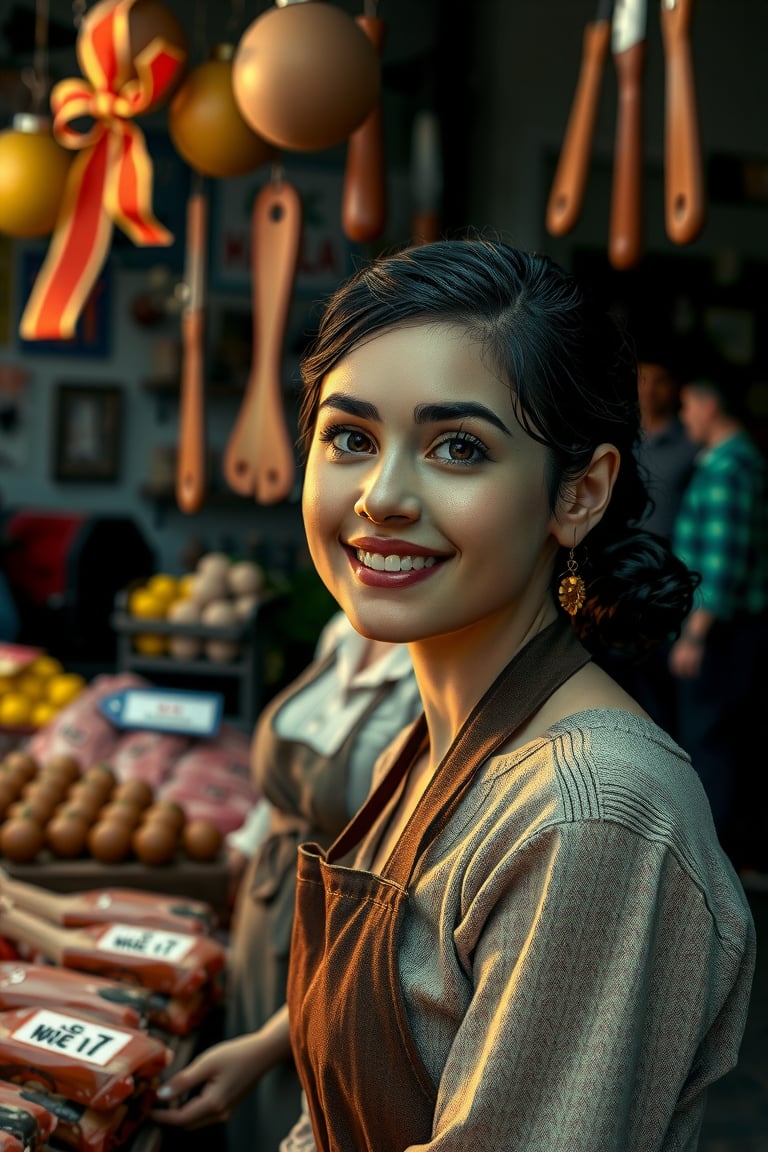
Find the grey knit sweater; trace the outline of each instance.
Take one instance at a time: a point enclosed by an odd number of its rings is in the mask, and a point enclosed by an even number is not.
[[[706,1087],[735,1065],[746,1019],[755,955],[754,925],[739,881],[716,840],[707,801],[687,756],[657,726],[629,712],[599,709],[571,716],[522,749],[487,761],[446,828],[421,861],[412,883],[398,959],[400,980],[414,1039],[439,1094],[429,1152],[693,1152],[697,1145],[706,1102]],[[370,859],[379,831],[375,827],[356,855],[358,867]],[[387,1068],[369,1070],[386,1092]]]

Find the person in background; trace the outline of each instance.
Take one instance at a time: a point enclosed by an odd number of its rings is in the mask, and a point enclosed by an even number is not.
[[[640,411],[641,434],[634,452],[645,478],[649,496],[648,510],[641,522],[645,529],[658,534],[669,544],[682,497],[691,476],[698,447],[689,438],[679,417],[679,382],[673,353],[666,342],[648,342],[639,345],[638,378],[638,399]],[[655,646],[643,659],[630,664],[615,662],[609,669],[630,693],[669,734],[677,736],[676,685],[669,667],[669,641]]]
[[[755,957],[754,925],[742,887],[716,836],[707,798],[687,755],[593,659],[593,650],[645,648],[679,629],[691,608],[696,579],[661,540],[638,527],[648,497],[633,454],[638,428],[636,362],[628,337],[552,260],[487,239],[473,238],[421,245],[366,263],[330,298],[311,351],[301,360],[304,389],[300,425],[306,453],[302,507],[308,547],[320,576],[359,633],[378,641],[408,643],[424,711],[381,757],[370,797],[329,849],[301,844],[286,1007],[255,1033],[210,1048],[158,1089],[166,1124],[198,1126],[224,1116],[274,1062],[292,1048],[306,1097],[307,1113],[280,1147],[340,1152],[598,1152],[694,1152],[711,1083],[735,1066],[747,1015]]]
[[[394,737],[421,712],[421,703],[407,646],[365,639],[339,611],[323,628],[312,664],[292,683],[270,701],[260,715],[252,741],[252,776],[263,797],[245,825],[227,838],[234,874],[244,867],[233,914],[225,1015],[226,1036],[233,1037],[258,1030],[285,1001],[296,880],[297,845],[309,839],[327,848],[368,796],[374,762]],[[276,1149],[300,1110],[300,1082],[290,1057],[268,1072],[227,1122],[228,1152]]]
[[[724,373],[721,378],[699,377],[684,383],[681,390],[681,419],[690,438],[700,447],[694,474],[682,501],[673,532],[673,549],[684,562],[702,575],[696,603],[668,657],[676,680],[678,701],[678,739],[690,756],[708,794],[718,832],[735,865],[742,870],[768,872],[768,793],[765,768],[753,751],[754,726],[766,702],[762,686],[768,659],[768,473],[765,457],[746,429],[742,382]]]
[[[662,350],[641,347],[638,365],[638,398],[640,410],[641,434],[636,450],[637,459],[645,473],[650,502],[649,509],[642,522],[644,528],[662,536],[667,542],[671,541],[675,521],[682,497],[690,479],[698,446],[690,439],[679,417],[680,387],[672,357]]]

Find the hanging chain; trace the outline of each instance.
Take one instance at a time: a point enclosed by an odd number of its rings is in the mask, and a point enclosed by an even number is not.
[[[31,110],[33,114],[38,114],[48,91],[50,78],[48,71],[48,43],[49,9],[48,0],[36,0],[33,62],[31,67],[22,70],[22,81],[29,90],[31,98]]]

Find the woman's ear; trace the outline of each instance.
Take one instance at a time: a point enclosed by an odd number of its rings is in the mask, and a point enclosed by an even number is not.
[[[620,453],[614,445],[605,442],[595,449],[589,466],[580,478],[568,485],[567,493],[561,496],[556,524],[555,535],[561,546],[570,547],[580,542],[601,519],[609,503],[620,465]]]

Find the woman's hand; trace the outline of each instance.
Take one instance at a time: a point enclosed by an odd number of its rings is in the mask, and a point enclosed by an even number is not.
[[[159,1123],[192,1129],[226,1121],[236,1106],[256,1084],[263,1071],[251,1049],[256,1037],[249,1035],[220,1043],[206,1050],[158,1089],[158,1103],[169,1101],[169,1105],[156,1108],[151,1114],[153,1119]],[[188,1093],[192,1093],[187,1100],[180,1102]]]

